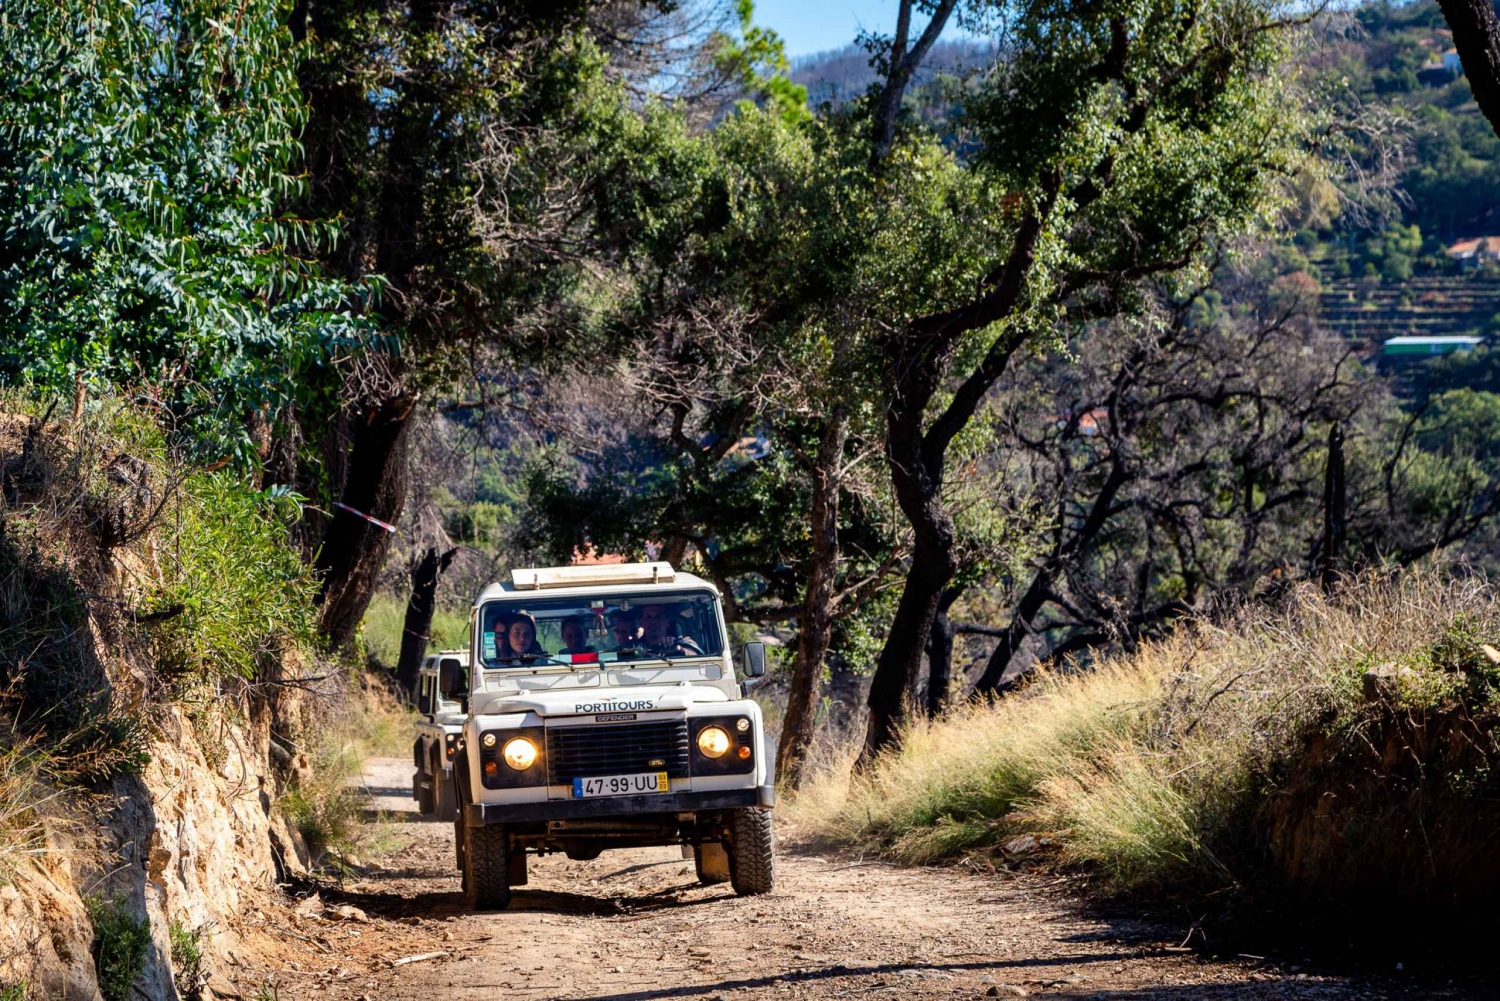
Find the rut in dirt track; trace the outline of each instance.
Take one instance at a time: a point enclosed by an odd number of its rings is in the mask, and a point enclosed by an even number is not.
[[[372,817],[384,836],[410,842],[337,891],[324,891],[324,914],[298,915],[291,942],[308,942],[307,952],[272,975],[296,996],[354,999],[482,998],[657,999],[773,996],[818,998],[874,995],[921,998],[1051,996],[1131,999],[1489,997],[1488,989],[1309,974],[1271,961],[1248,958],[1220,962],[1168,950],[1183,933],[1142,922],[1089,918],[1048,883],[950,869],[902,869],[867,860],[836,857],[797,847],[794,831],[784,830],[774,895],[738,899],[726,886],[699,887],[691,861],[672,848],[613,851],[587,863],[554,856],[531,860],[529,885],[515,890],[511,908],[502,913],[467,914],[454,867],[451,826],[420,821],[409,798],[410,762],[380,758],[366,765]],[[369,920],[337,919],[338,905],[357,907]]]

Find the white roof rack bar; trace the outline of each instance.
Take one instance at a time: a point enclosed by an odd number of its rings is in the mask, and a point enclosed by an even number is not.
[[[512,585],[518,590],[530,590],[604,584],[668,583],[675,579],[675,571],[668,562],[650,562],[646,563],[602,565],[588,565],[512,570]]]

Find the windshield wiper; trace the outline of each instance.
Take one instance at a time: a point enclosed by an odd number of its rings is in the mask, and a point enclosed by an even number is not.
[[[498,659],[503,665],[522,664],[532,664],[543,661],[571,666],[571,662],[559,661],[555,655],[526,653]]]
[[[669,666],[675,666],[677,658],[655,653],[643,648],[627,648],[619,648],[615,651],[617,655],[664,661]]]

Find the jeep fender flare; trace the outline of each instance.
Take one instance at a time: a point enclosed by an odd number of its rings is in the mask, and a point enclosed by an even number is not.
[[[457,791],[456,800],[461,817],[464,804],[474,801],[469,778],[467,747],[455,754],[453,763],[454,779]]]

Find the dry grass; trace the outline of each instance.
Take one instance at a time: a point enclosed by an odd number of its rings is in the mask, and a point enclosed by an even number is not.
[[[932,861],[996,839],[1008,831],[1029,825],[1018,816],[1037,807],[1044,784],[1074,778],[1078,764],[1128,744],[1127,736],[1142,729],[1142,716],[1160,697],[1163,672],[1107,664],[1091,674],[1069,677],[1052,671],[1042,675],[1024,697],[989,705],[975,704],[960,707],[937,721],[919,718],[903,732],[901,752],[884,756],[860,779],[850,780],[847,769],[836,767],[814,778],[793,803],[795,817],[819,832],[870,847],[881,847],[899,860],[916,863]]]
[[[855,780],[838,768],[814,780],[790,806],[793,817],[818,834],[915,864],[991,849],[1022,832],[1049,835],[1057,845],[1052,861],[1102,874],[1117,889],[1217,894],[1291,883],[1336,896],[1385,871],[1394,886],[1410,868],[1403,893],[1437,895],[1494,878],[1458,858],[1488,837],[1478,815],[1497,793],[1496,693],[1500,675],[1482,644],[1500,645],[1500,603],[1483,579],[1428,572],[1362,577],[1329,599],[1309,587],[1274,605],[1250,605],[1216,623],[1198,622],[1129,656],[1106,659],[1088,671],[1049,671],[1019,697],[961,708],[934,722],[919,718],[905,732],[900,746]],[[1401,669],[1400,680],[1373,701],[1361,694],[1365,671],[1379,664]]]
[[[349,856],[377,857],[393,850],[390,832],[363,822],[368,801],[362,786],[363,762],[370,757],[410,758],[414,714],[376,679],[361,674],[349,680],[344,691],[335,692],[319,717],[319,727],[308,737],[307,768],[299,773],[296,785],[281,798],[280,807],[289,816],[314,855],[314,863],[337,870]]]
[[[49,841],[44,809],[57,795],[43,777],[43,757],[30,742],[14,741],[0,748],[0,885],[10,882],[21,865],[39,858],[54,850]]]

